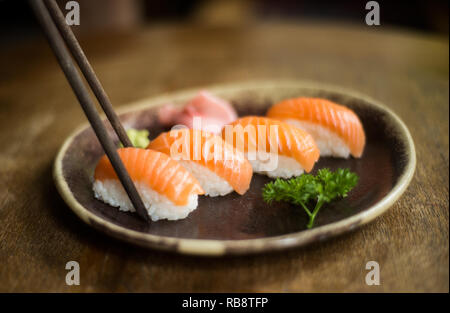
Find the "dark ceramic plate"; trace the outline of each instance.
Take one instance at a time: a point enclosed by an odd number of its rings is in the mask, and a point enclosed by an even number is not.
[[[134,214],[121,212],[95,199],[91,188],[93,172],[97,162],[104,153],[91,128],[87,124],[74,132],[64,143],[56,158],[54,172],[57,188],[68,205],[83,221],[104,232],[117,238],[150,248],[169,250],[187,254],[215,255],[240,254],[282,249],[321,240],[353,229],[372,220],[390,207],[404,191],[412,178],[415,167],[415,150],[410,134],[403,122],[388,108],[365,96],[336,88],[290,81],[292,82],[258,82],[208,87],[213,93],[231,101],[240,115],[264,115],[269,106],[276,102],[290,97],[311,96],[326,98],[345,105],[353,109],[361,118],[367,137],[367,143],[363,157],[359,159],[347,159],[321,158],[314,170],[326,167],[333,169],[341,167],[349,168],[360,176],[360,182],[347,198],[335,202],[322,208],[316,220],[316,228],[306,230],[307,217],[302,209],[288,204],[266,204],[262,201],[261,189],[269,178],[255,174],[249,191],[243,196],[233,193],[224,197],[200,197],[198,208],[185,219],[177,221],[160,221],[147,224]],[[124,126],[149,130],[152,138],[164,130],[158,123],[155,115],[159,106],[170,101],[179,105],[192,97],[198,90],[190,90],[148,99],[127,107],[119,113]]]

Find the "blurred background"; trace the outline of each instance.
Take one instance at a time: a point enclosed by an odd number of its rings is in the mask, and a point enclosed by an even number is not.
[[[298,21],[309,20],[360,23],[364,17],[364,8],[367,1],[355,0],[336,1],[328,0],[315,1],[307,0],[169,0],[78,0],[82,13],[80,26],[74,27],[77,33],[100,33],[110,31],[127,32],[147,24],[156,24],[177,22],[182,23],[221,26],[239,26],[243,24],[259,23],[276,20],[285,20]],[[394,1],[380,0],[381,14],[381,19],[384,26],[391,26],[411,29],[424,32],[448,35],[448,12],[449,2],[445,0],[413,1],[399,0]],[[36,22],[26,0],[0,0],[0,45],[25,40],[36,35],[38,30]],[[67,1],[58,1],[63,9]]]

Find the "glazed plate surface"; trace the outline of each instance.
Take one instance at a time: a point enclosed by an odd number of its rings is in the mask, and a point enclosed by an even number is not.
[[[198,208],[184,220],[147,223],[138,218],[135,214],[122,212],[95,199],[92,190],[93,173],[97,162],[104,153],[95,135],[89,125],[84,125],[74,132],[64,143],[55,159],[54,176],[58,190],[68,206],[86,223],[114,237],[149,248],[168,250],[184,254],[211,255],[242,254],[283,249],[322,240],[354,229],[372,220],[390,207],[405,190],[413,175],[416,161],[413,141],[404,123],[386,106],[364,95],[334,87],[294,81],[274,82],[264,81],[205,87],[213,93],[232,102],[240,116],[251,115],[264,115],[271,105],[283,99],[300,96],[325,98],[352,108],[361,119],[367,136],[367,142],[363,157],[359,159],[350,159],[321,158],[315,167],[313,173],[322,168],[348,168],[360,175],[359,183],[347,198],[336,201],[322,208],[316,219],[315,228],[306,230],[307,216],[301,208],[283,203],[265,204],[262,200],[261,188],[271,179],[257,174],[253,176],[250,190],[243,196],[233,193],[223,197],[200,197]],[[143,100],[119,110],[120,118],[126,128],[149,129],[151,140],[165,129],[157,121],[156,114],[159,107],[168,102],[181,105],[194,96],[199,89],[192,89]],[[110,134],[117,140],[109,126]]]

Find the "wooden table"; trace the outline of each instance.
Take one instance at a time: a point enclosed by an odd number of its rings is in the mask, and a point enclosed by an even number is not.
[[[387,104],[402,118],[410,129],[417,148],[417,169],[412,183],[400,200],[385,214],[374,222],[355,231],[326,242],[280,253],[221,259],[188,257],[138,248],[108,237],[82,223],[68,208],[57,193],[52,180],[53,159],[65,137],[86,119],[44,39],[0,51],[0,291],[164,292],[181,291],[336,292],[449,291],[449,158],[449,54],[448,39],[381,27],[305,24],[267,24],[239,28],[204,28],[182,25],[161,26],[139,30],[132,34],[116,34],[86,38],[81,42],[113,102],[118,107],[132,101],[164,92],[216,83],[262,79],[302,79],[338,85],[363,92]],[[381,266],[381,286],[365,285],[365,263],[376,260]],[[65,264],[71,260],[79,261],[81,271],[81,286],[67,286]]]

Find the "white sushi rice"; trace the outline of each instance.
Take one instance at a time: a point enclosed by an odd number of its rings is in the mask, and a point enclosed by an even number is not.
[[[162,219],[175,220],[186,218],[188,214],[197,208],[198,202],[198,194],[189,195],[188,204],[184,206],[178,206],[176,205],[166,197],[151,189],[144,182],[137,182],[135,184],[145,206],[152,221],[157,221]],[[120,211],[129,211],[134,212],[135,210],[124,189],[120,182],[117,180],[112,179],[103,181],[97,180],[93,183],[93,188],[96,198],[114,207],[118,207]]]
[[[206,195],[213,197],[218,196],[223,196],[232,192],[233,190],[232,186],[228,182],[206,167],[192,161],[184,160],[179,161],[186,170],[187,170],[198,180]]]
[[[284,122],[288,123],[301,129],[311,134],[315,141],[320,151],[320,156],[332,156],[337,157],[348,158],[350,154],[350,150],[347,144],[337,134],[322,126],[309,122],[302,121],[295,119],[285,119]]]
[[[281,177],[282,178],[288,178],[292,177],[299,176],[304,173],[304,170],[300,163],[299,163],[293,158],[285,156],[268,153],[263,153],[259,152],[256,155],[256,159],[250,155],[247,155],[252,166],[254,172],[266,175],[273,178]]]

